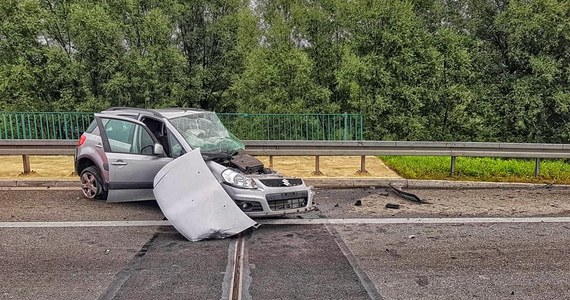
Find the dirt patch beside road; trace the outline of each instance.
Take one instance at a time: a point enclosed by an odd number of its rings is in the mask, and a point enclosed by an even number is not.
[[[274,169],[288,176],[305,178],[312,177],[364,177],[387,178],[401,178],[399,175],[390,169],[377,157],[371,156],[366,156],[366,170],[370,173],[363,176],[354,174],[360,170],[360,156],[326,156],[320,157],[320,171],[325,175],[319,176],[312,174],[315,169],[315,156],[280,156],[274,158]],[[269,166],[269,157],[265,156],[258,157],[266,166]]]
[[[0,178],[16,178],[20,179],[33,178],[73,178],[77,176],[74,173],[74,160],[73,156],[30,156],[30,164],[32,173],[27,175],[22,174],[23,170],[22,156],[0,156],[0,164],[3,168],[0,168]]]
[[[23,169],[21,156],[0,156],[0,178],[13,178],[17,177],[22,179],[45,178],[73,178],[77,176],[74,173],[74,160],[72,156],[31,156],[30,159],[32,174],[26,175],[21,174]],[[360,168],[360,156],[336,156],[334,157],[320,157],[320,168],[324,175],[319,177],[359,177],[355,174]],[[315,168],[315,157],[309,156],[280,156],[274,158],[274,169],[287,176],[291,176],[304,178],[311,177],[316,177],[312,173]],[[366,168],[370,173],[366,176],[360,177],[392,178],[400,178],[396,173],[388,168],[379,158],[372,156],[367,156],[366,163]],[[269,157],[260,155],[259,159],[267,166],[269,166]]]

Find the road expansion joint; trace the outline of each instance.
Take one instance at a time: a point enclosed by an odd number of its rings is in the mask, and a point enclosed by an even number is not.
[[[383,298],[372,281],[363,269],[360,267],[356,258],[342,239],[337,232],[335,228],[331,225],[325,224],[326,229],[333,238],[342,253],[348,261],[355,273],[358,277],[362,286],[363,286],[369,296],[373,300],[382,300]]]
[[[123,286],[132,275],[138,271],[140,265],[148,251],[151,246],[153,245],[159,234],[158,229],[145,244],[141,248],[123,269],[116,274],[113,281],[102,294],[97,298],[100,300],[109,300],[114,299]]]

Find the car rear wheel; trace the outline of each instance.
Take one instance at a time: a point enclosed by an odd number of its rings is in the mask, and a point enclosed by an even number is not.
[[[106,194],[103,189],[101,176],[100,176],[99,172],[96,167],[91,166],[84,169],[81,173],[80,178],[82,186],[82,191],[85,197],[89,199],[96,199],[94,198],[102,199],[106,198]]]

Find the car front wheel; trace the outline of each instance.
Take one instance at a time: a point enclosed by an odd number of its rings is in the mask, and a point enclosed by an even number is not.
[[[91,166],[86,168],[81,172],[80,177],[82,188],[83,193],[86,198],[91,199],[100,198],[98,199],[104,198],[104,194],[101,177],[96,167]]]

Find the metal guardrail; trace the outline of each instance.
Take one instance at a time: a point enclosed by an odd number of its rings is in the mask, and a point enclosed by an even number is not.
[[[334,114],[257,114],[235,113],[216,113],[228,130],[243,140],[363,140],[363,119],[361,114],[338,113]],[[18,139],[30,139],[77,140],[95,118],[92,112],[0,112],[0,140]]]
[[[398,156],[451,156],[450,174],[454,176],[456,167],[456,157],[460,156],[467,157],[491,157],[514,158],[535,158],[535,164],[534,176],[538,178],[540,171],[540,158],[570,158],[570,144],[545,144],[523,143],[491,143],[469,142],[434,142],[414,141],[410,142],[400,141],[349,141],[337,142],[315,141],[247,141],[246,150],[253,155],[270,155],[270,165],[272,165],[272,156],[315,156],[315,169],[314,174],[320,175],[319,156],[361,156],[361,167],[357,174],[367,174],[365,166],[365,156],[393,155]]]
[[[74,155],[77,141],[67,140],[0,140],[0,155]]]
[[[400,156],[451,156],[451,174],[455,174],[455,158],[459,156],[474,157],[534,158],[536,162],[535,167],[535,176],[539,176],[540,168],[540,158],[570,158],[570,144],[501,143],[451,142],[412,142],[390,141],[345,141],[341,142],[329,141],[262,141],[246,140],[245,142],[247,152],[252,155],[262,155],[270,157],[270,166],[273,166],[273,156],[315,156],[315,173],[320,175],[319,156],[361,156],[361,164],[360,173],[367,173],[365,166],[365,156],[395,155]],[[76,142],[67,140],[0,140],[0,155],[23,155],[24,163],[24,172],[29,172],[29,155],[73,155]]]
[[[282,155],[293,156],[297,155],[320,156],[351,156],[372,155],[376,156],[383,155],[408,156],[444,156],[499,157],[526,158],[570,158],[570,144],[544,144],[522,143],[489,143],[467,142],[428,142],[418,141],[414,142],[396,141],[344,141],[340,142],[316,141],[246,141],[246,148],[251,155]]]

